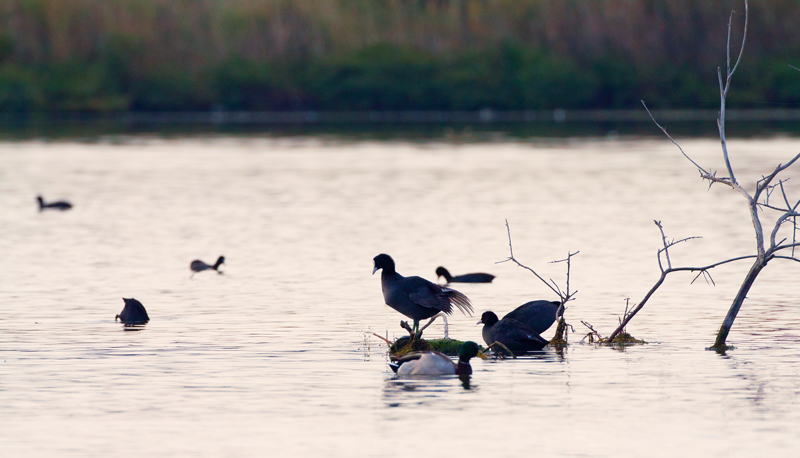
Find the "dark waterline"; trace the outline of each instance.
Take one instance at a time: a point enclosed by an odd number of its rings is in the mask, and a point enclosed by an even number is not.
[[[517,140],[532,141],[540,139],[595,138],[623,136],[645,138],[663,137],[662,133],[642,110],[606,111],[499,112],[485,110],[477,112],[352,112],[329,113],[309,112],[287,113],[253,112],[137,113],[101,117],[79,114],[15,117],[8,115],[0,118],[0,139],[10,141],[37,139],[93,141],[124,141],[123,136],[189,137],[211,135],[295,137],[328,137],[343,140],[367,140],[384,141],[399,140],[462,142],[484,142]],[[727,131],[729,138],[763,138],[800,136],[800,111],[767,111],[753,110],[728,112]],[[716,112],[712,110],[683,111],[668,110],[654,113],[655,118],[675,137],[717,138]]]

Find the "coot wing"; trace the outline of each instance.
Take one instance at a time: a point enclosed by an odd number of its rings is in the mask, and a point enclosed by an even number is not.
[[[494,275],[485,273],[468,273],[470,274],[465,274],[454,277],[449,282],[474,283],[490,283],[495,277]]]
[[[405,288],[411,301],[420,306],[441,311],[447,314],[452,314],[452,309],[449,293],[453,291],[448,288],[444,288],[420,277],[406,277]],[[463,303],[455,302],[458,307],[463,310]]]
[[[510,319],[523,323],[530,328],[537,334],[540,334],[548,329],[556,320],[556,313],[561,303],[552,301],[537,300],[529,302],[520,306],[505,316],[502,320]]]
[[[493,335],[494,339],[510,346],[509,343],[527,346],[531,345],[536,346],[541,345],[545,345],[549,342],[540,336],[535,330],[521,322],[513,319],[504,318],[494,326]]]

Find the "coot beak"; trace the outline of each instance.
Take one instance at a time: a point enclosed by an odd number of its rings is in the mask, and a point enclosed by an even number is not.
[[[373,274],[379,270],[379,268],[377,267],[378,266],[374,267],[372,274],[375,275]]]
[[[489,358],[489,357],[485,355],[482,351],[479,350],[477,356],[482,359],[484,360],[488,360]]]

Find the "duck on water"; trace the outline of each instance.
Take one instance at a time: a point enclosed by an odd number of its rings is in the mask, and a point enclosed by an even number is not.
[[[62,210],[60,211],[68,210],[72,208],[72,204],[66,201],[58,201],[46,203],[41,195],[37,196],[37,200],[40,212],[49,209]]]
[[[120,314],[116,315],[115,320],[119,320],[127,326],[147,323],[149,321],[149,317],[142,303],[133,298],[123,298],[124,303],[124,307]]]
[[[446,268],[440,266],[436,270],[437,279],[443,277],[444,277],[447,283],[488,283],[492,282],[495,277],[494,275],[486,273],[474,273],[452,276]]]
[[[459,359],[457,364],[444,354],[434,351],[425,351],[408,353],[394,362],[389,364],[392,370],[399,375],[468,375],[472,374],[472,368],[470,364],[470,359],[476,356],[484,359],[488,359],[480,350],[478,345],[474,342],[468,341],[463,343],[459,351]]]
[[[192,278],[194,274],[200,272],[207,270],[215,270],[219,274],[224,273],[218,270],[219,267],[225,260],[224,256],[219,256],[214,265],[210,265],[200,260],[193,260],[190,264],[190,268],[193,272],[191,276]]]
[[[419,335],[419,321],[434,317],[440,313],[451,314],[454,306],[470,317],[473,309],[469,299],[458,291],[436,284],[417,276],[405,277],[396,272],[394,260],[388,254],[379,254],[374,259],[374,265],[373,274],[381,269],[381,283],[384,299],[386,304],[400,313],[413,320],[413,331],[414,335]]]

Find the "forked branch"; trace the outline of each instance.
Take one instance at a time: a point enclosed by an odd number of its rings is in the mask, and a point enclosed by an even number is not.
[[[561,304],[556,314],[557,318],[556,336],[550,341],[563,343],[567,341],[567,329],[569,326],[565,321],[563,317],[567,302],[573,300],[578,291],[570,292],[570,280],[571,258],[580,252],[568,252],[567,258],[561,260],[551,261],[554,263],[563,262],[567,262],[566,283],[566,289],[562,291],[558,284],[553,280],[546,280],[533,269],[521,263],[514,257],[512,241],[510,231],[510,226],[506,218],[506,225],[509,244],[509,250],[510,254],[508,258],[497,263],[507,262],[511,261],[520,267],[529,271],[555,293],[559,296]]]
[[[703,274],[713,283],[710,275],[709,270],[720,265],[744,259],[753,258],[757,256],[743,256],[734,258],[704,266],[696,267],[672,267],[669,255],[669,249],[674,245],[701,237],[689,237],[678,240],[668,241],[661,222],[656,220],[654,223],[660,229],[663,247],[658,250],[657,254],[659,267],[661,274],[659,278],[639,303],[631,311],[626,313],[619,325],[611,334],[608,339],[609,342],[613,342],[614,338],[621,333],[634,316],[639,312],[662,284],[666,278],[670,273],[684,271],[695,272],[699,272],[698,277]],[[665,269],[662,262],[662,252],[667,262],[667,266]]]
[[[512,240],[510,232],[510,226],[507,219],[505,221],[509,244],[509,250],[510,254],[508,258],[502,261],[499,261],[495,263],[513,262],[520,267],[529,271],[555,293],[558,295],[562,303],[562,307],[566,302],[574,299],[573,295],[577,294],[577,291],[571,292],[569,291],[570,285],[570,277],[571,257],[580,253],[579,252],[569,253],[566,259],[553,261],[553,263],[562,262],[567,262],[566,291],[562,291],[556,282],[552,279],[546,280],[534,270],[518,261],[514,256]]]

